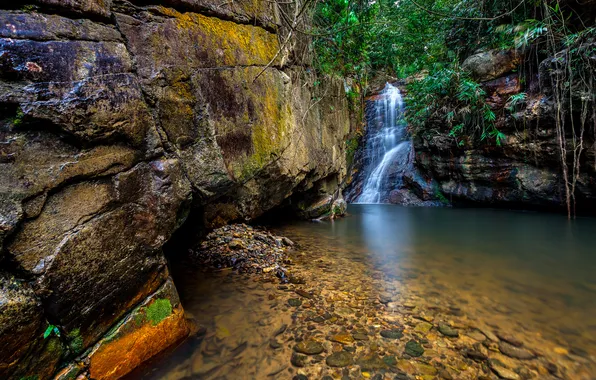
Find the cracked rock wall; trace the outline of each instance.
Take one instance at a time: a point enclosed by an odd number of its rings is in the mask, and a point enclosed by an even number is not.
[[[62,378],[82,374],[95,378],[119,377],[188,333],[175,288],[170,280],[162,247],[194,207],[203,211],[205,225],[209,227],[235,220],[250,220],[279,205],[296,192],[318,191],[322,182],[339,184],[346,171],[344,141],[351,127],[342,81],[316,78],[305,59],[298,60],[295,49],[306,46],[305,41],[295,41],[279,55],[281,29],[274,3],[265,0],[237,1],[224,4],[206,0],[130,1],[108,0],[36,0],[0,9],[0,342],[0,378]],[[114,374],[107,365],[134,340],[152,342],[121,360],[130,364],[114,363]],[[154,307],[165,307],[166,319],[138,324],[144,318],[133,318]]]

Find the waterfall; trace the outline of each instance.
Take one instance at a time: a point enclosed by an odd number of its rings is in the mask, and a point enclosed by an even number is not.
[[[412,143],[409,139],[406,130],[407,126],[403,117],[404,106],[402,97],[398,88],[387,83],[374,105],[375,109],[375,118],[371,123],[369,119],[368,132],[368,137],[365,148],[367,152],[369,163],[365,170],[366,178],[361,194],[356,203],[380,203],[385,202],[390,192],[400,186],[403,175],[413,165],[410,156],[412,149]]]

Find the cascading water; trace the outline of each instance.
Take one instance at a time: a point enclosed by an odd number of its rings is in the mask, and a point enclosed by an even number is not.
[[[366,177],[361,195],[357,200],[357,203],[383,203],[389,197],[389,193],[401,185],[403,174],[412,168],[412,161],[411,157],[412,145],[406,130],[407,125],[403,116],[404,106],[402,97],[398,88],[388,83],[375,102],[375,118],[373,122],[369,121],[369,133],[365,148],[368,156],[369,163],[366,169]]]

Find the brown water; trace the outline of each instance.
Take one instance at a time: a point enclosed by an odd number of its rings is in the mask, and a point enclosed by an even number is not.
[[[349,209],[351,216],[341,220],[319,223],[297,222],[273,229],[275,233],[287,236],[299,245],[290,255],[294,264],[288,268],[295,277],[304,280],[304,284],[283,285],[227,272],[206,276],[186,267],[174,268],[175,280],[186,310],[207,332],[189,340],[134,374],[130,378],[165,379],[286,379],[301,373],[312,379],[347,377],[351,378],[456,379],[498,378],[497,372],[506,377],[533,378],[596,379],[596,219],[582,219],[570,222],[560,215],[469,209],[422,209],[383,205],[352,205]],[[298,367],[290,363],[294,347],[300,341],[322,343],[324,351],[320,354],[294,357],[305,366]],[[523,360],[504,355],[499,345],[503,345],[493,333],[521,345],[521,350],[537,357]],[[345,351],[352,363],[343,368],[330,367],[326,360],[333,352]],[[424,354],[416,358],[404,353],[406,343],[412,339],[424,346]],[[403,338],[388,339],[381,336],[380,331],[394,328],[403,329]],[[459,332],[459,337],[446,337],[437,330],[442,323]],[[313,293],[311,299],[295,294],[298,289]],[[301,299],[301,306],[289,306],[288,299]],[[472,360],[468,351],[491,359]],[[289,326],[276,336],[283,325]]]

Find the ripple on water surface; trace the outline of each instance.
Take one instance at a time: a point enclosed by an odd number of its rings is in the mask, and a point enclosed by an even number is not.
[[[291,378],[301,373],[312,379],[349,377],[402,378],[439,378],[470,379],[498,377],[515,379],[536,378],[596,379],[596,253],[594,239],[596,219],[585,219],[569,222],[559,215],[487,210],[416,209],[382,205],[352,205],[349,209],[352,215],[342,220],[320,223],[297,222],[275,228],[276,233],[288,236],[300,246],[291,255],[294,264],[289,267],[296,284],[282,285],[225,271],[207,276],[186,268],[174,268],[175,278],[185,309],[206,331],[156,359],[129,377],[162,379],[219,378]]]

